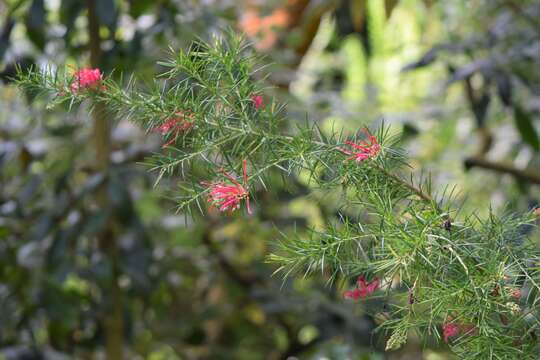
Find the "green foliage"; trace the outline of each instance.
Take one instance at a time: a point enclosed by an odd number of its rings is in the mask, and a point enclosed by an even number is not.
[[[359,274],[376,275],[382,279],[383,297],[389,306],[389,318],[381,327],[393,331],[386,348],[395,349],[402,345],[412,330],[426,339],[430,334],[440,337],[442,324],[452,321],[470,330],[464,334],[450,339],[452,350],[465,358],[535,359],[540,349],[536,333],[539,322],[540,278],[538,249],[526,238],[534,220],[532,214],[495,216],[482,219],[472,214],[462,214],[450,205],[451,192],[433,193],[429,179],[416,182],[405,180],[408,159],[386,127],[382,126],[374,135],[382,147],[379,153],[361,162],[348,160],[342,149],[348,136],[339,130],[325,133],[315,125],[289,122],[283,107],[273,102],[258,110],[251,97],[264,91],[253,81],[255,57],[237,36],[230,35],[225,39],[216,37],[211,43],[195,42],[188,51],[172,52],[170,60],[160,63],[165,69],[159,80],[143,89],[132,79],[126,85],[107,79],[101,91],[89,91],[85,94],[57,93],[70,81],[50,72],[35,71],[20,73],[17,81],[20,86],[43,91],[72,102],[91,97],[103,102],[112,114],[135,121],[151,131],[178,113],[189,114],[195,126],[173,138],[175,143],[149,161],[161,180],[165,175],[177,174],[181,180],[178,209],[196,217],[195,209],[206,214],[205,199],[211,188],[203,183],[223,176],[222,168],[229,174],[241,175],[243,159],[248,163],[248,187],[250,195],[271,191],[269,176],[279,172],[286,183],[294,174],[307,173],[311,184],[323,192],[339,193],[339,219],[322,231],[312,231],[308,237],[284,234],[268,260],[279,264],[284,276],[322,271],[332,280],[340,276],[351,278]],[[522,292],[519,298],[511,296],[518,289]]]
[[[536,151],[540,150],[540,141],[536,132],[532,119],[527,112],[526,112],[517,104],[514,109],[514,115],[516,126],[519,131],[524,142],[528,143]]]

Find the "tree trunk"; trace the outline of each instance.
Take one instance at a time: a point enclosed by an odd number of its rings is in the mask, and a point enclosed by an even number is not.
[[[103,321],[105,331],[106,357],[111,360],[123,360],[123,336],[124,332],[123,315],[123,299],[122,292],[118,284],[118,278],[120,273],[118,249],[110,222],[109,221],[98,235],[98,241],[100,248],[107,256],[111,265],[111,280],[110,287],[106,292],[109,299],[106,303],[106,312]],[[100,102],[95,102],[93,112],[93,137],[96,160],[95,166],[97,171],[107,175],[110,159],[110,125],[104,104]],[[99,31],[99,22],[96,12],[95,0],[87,0],[89,37],[90,41],[90,63],[92,68],[99,68],[101,63],[101,41]],[[107,182],[97,192],[97,201],[100,208],[105,209],[108,205]]]

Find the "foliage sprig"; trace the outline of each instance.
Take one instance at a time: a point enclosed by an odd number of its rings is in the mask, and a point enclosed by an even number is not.
[[[408,165],[407,155],[397,145],[398,140],[385,125],[373,133],[346,135],[342,130],[325,132],[316,124],[293,122],[287,118],[285,108],[275,103],[264,105],[260,96],[264,91],[254,79],[256,58],[238,37],[230,35],[225,39],[217,38],[211,43],[197,42],[187,51],[171,52],[171,59],[158,64],[166,70],[149,85],[142,86],[131,79],[126,83],[105,78],[99,91],[69,92],[70,78],[58,76],[56,72],[37,70],[19,74],[18,82],[23,88],[41,91],[53,96],[53,104],[65,101],[76,103],[90,97],[105,104],[107,109],[117,118],[128,118],[144,127],[150,132],[161,129],[167,146],[148,161],[160,178],[177,173],[182,182],[178,210],[190,213],[194,208],[206,213],[205,199],[213,190],[208,181],[214,179],[222,181],[224,192],[219,194],[236,207],[245,196],[236,185],[245,186],[252,198],[257,191],[270,191],[268,177],[276,171],[286,176],[306,176],[311,186],[329,194],[340,194],[336,206],[342,216],[322,230],[312,230],[307,238],[298,234],[286,234],[276,242],[274,253],[267,258],[280,266],[277,271],[289,276],[299,273],[306,275],[319,271],[333,280],[340,275],[350,279],[360,274],[381,279],[381,290],[375,294],[387,305],[387,319],[381,326],[393,332],[387,344],[387,350],[399,348],[413,331],[425,338],[431,335],[445,339],[459,356],[470,359],[536,359],[540,349],[538,340],[540,273],[538,248],[527,238],[534,220],[533,214],[478,217],[474,214],[461,214],[451,208],[450,194],[437,195],[432,191],[429,179],[415,183],[405,178]],[[240,184],[243,172],[245,183]]]

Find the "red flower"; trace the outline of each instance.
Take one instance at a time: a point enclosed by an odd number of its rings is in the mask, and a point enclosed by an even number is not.
[[[208,197],[208,202],[217,207],[220,211],[225,212],[225,211],[232,212],[239,209],[241,201],[245,199],[248,213],[251,214],[249,198],[249,193],[247,189],[246,159],[243,162],[243,184],[241,184],[234,178],[224,171],[224,176],[231,182],[203,183],[208,186],[210,190]]]
[[[519,300],[521,298],[522,294],[522,293],[521,289],[517,288],[515,288],[510,290],[510,294],[514,299]]]
[[[355,143],[350,141],[346,141],[345,144],[349,145],[351,149],[338,148],[338,150],[350,156],[346,160],[353,160],[360,162],[376,156],[380,151],[380,145],[377,140],[376,137],[371,134],[367,128],[363,128],[362,130],[365,134],[367,138],[367,142],[363,140],[358,143]]]
[[[448,322],[443,325],[443,338],[445,342],[448,342],[450,338],[454,337],[459,335],[460,329],[459,325],[455,323],[451,322]],[[449,316],[449,320],[451,321],[451,319]]]
[[[263,98],[261,95],[253,95],[252,94],[251,99],[253,102],[256,109],[260,109],[264,107],[264,103]]]
[[[478,335],[478,329],[475,325],[469,324],[464,324],[453,321],[453,318],[450,316],[448,316],[446,321],[443,325],[443,338],[446,343],[451,338],[455,337],[461,334],[469,336],[473,336]]]
[[[170,145],[176,141],[179,135],[188,131],[193,127],[194,122],[192,121],[193,115],[191,114],[186,115],[183,111],[177,111],[174,116],[166,120],[165,122],[155,129],[161,133],[164,136],[168,135],[172,133],[171,139],[161,147],[166,147]]]
[[[70,86],[71,91],[75,93],[81,90],[90,89],[94,89],[98,86],[102,79],[102,74],[99,69],[83,68],[84,69],[77,70],[74,75],[74,78]]]
[[[343,297],[357,300],[360,298],[364,298],[368,295],[371,294],[377,290],[380,284],[380,280],[376,277],[371,283],[367,283],[364,277],[360,276],[357,280],[357,286],[354,290],[345,292]]]

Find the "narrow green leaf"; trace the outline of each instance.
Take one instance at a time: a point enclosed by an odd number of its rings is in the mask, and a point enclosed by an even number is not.
[[[529,114],[518,105],[514,105],[514,117],[517,129],[518,129],[524,142],[532,146],[536,151],[540,150],[540,141],[533,124],[533,121]]]

